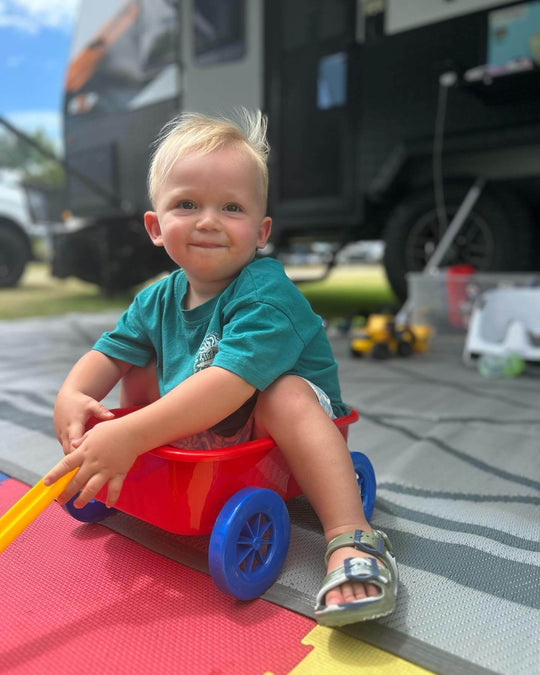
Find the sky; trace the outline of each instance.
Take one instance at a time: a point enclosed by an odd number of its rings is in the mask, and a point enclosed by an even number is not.
[[[0,0],[0,115],[26,133],[42,129],[60,151],[62,146],[62,127],[61,114],[63,81],[68,58],[75,16],[79,0]]]

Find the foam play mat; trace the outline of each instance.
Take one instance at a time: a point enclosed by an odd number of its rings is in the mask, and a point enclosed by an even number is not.
[[[386,668],[408,675],[419,675],[426,671],[358,640],[317,626],[309,619],[263,600],[243,603],[218,591],[208,576],[153,552],[101,525],[78,523],[55,503],[40,515],[0,556],[0,573],[2,581],[0,672],[21,675],[53,672],[59,675],[76,673],[177,673],[243,675],[302,673],[374,673]],[[0,478],[0,513],[4,512],[28,489],[23,484],[2,474]]]
[[[303,496],[288,502],[292,525],[291,545],[282,572],[262,601],[266,612],[287,612],[302,626],[294,647],[304,650],[283,666],[265,662],[262,672],[295,672],[324,644],[336,660],[347,651],[333,648],[345,638],[386,652],[383,660],[397,657],[439,673],[532,675],[540,662],[540,456],[537,445],[540,428],[540,376],[536,369],[514,380],[490,381],[462,365],[459,344],[452,340],[435,340],[429,353],[409,359],[380,362],[350,359],[347,339],[336,337],[331,340],[339,363],[344,399],[360,412],[360,421],[350,427],[349,448],[367,453],[376,468],[378,491],[372,524],[391,535],[402,581],[395,614],[384,619],[333,631],[326,643],[312,619],[314,598],[323,576],[324,541],[318,522]],[[190,605],[188,615],[193,622],[221,601],[227,609],[223,630],[230,638],[232,624],[257,628],[261,618],[243,619],[251,607],[227,598],[220,600],[207,573],[207,538],[175,536],[119,512],[100,525],[73,524],[54,503],[41,518],[59,518],[30,553],[24,546],[32,529],[0,556],[1,565],[17,560],[3,586],[12,594],[7,622],[12,640],[21,619],[17,592],[37,596],[50,586],[55,591],[39,611],[70,613],[100,587],[94,579],[86,586],[70,583],[81,571],[103,566],[113,587],[136,599],[164,594],[163,600],[184,597],[176,579],[170,587],[133,565],[143,552],[170,570],[190,568],[207,601]],[[57,391],[71,365],[117,317],[110,314],[0,323],[0,471],[31,486],[58,460],[60,453],[52,426],[52,409]],[[50,559],[50,543],[63,539],[67,558],[83,547],[79,565],[65,575],[58,573],[58,560]],[[127,630],[125,638],[152,622],[131,618],[121,627],[107,613],[107,627],[99,632]],[[36,650],[46,653],[47,633],[28,631],[26,635]],[[83,633],[85,620],[73,618],[73,634]],[[165,609],[152,625],[168,621]],[[186,619],[179,611],[172,617],[183,626]],[[31,626],[37,614],[27,604]],[[39,335],[39,350],[28,336]],[[206,641],[219,639],[208,629]],[[13,643],[10,659],[21,648]],[[69,632],[70,623],[53,636]],[[403,672],[390,663],[388,672]],[[39,551],[37,568],[30,565]],[[109,588],[98,591],[107,599]],[[270,650],[286,654],[286,647]],[[122,612],[131,603],[118,604]],[[13,591],[13,579],[20,585]]]

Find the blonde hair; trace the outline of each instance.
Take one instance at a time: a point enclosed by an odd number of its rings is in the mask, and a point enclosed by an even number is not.
[[[237,111],[238,122],[224,118],[214,118],[198,113],[183,113],[172,119],[163,127],[154,144],[155,149],[151,159],[148,175],[148,190],[151,201],[154,206],[160,184],[165,180],[176,161],[192,153],[207,154],[229,145],[235,145],[246,152],[253,158],[261,180],[262,193],[265,209],[268,190],[268,175],[267,160],[270,148],[266,137],[267,119],[260,111],[253,112],[240,107]]]

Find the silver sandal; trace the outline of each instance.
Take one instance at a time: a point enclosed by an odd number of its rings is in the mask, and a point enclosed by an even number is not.
[[[325,564],[335,550],[345,547],[353,547],[374,557],[371,558],[347,558],[343,565],[329,573],[325,578],[316,599],[315,618],[320,625],[331,626],[339,626],[374,619],[388,615],[394,610],[398,584],[398,571],[391,544],[386,534],[380,530],[369,532],[358,530],[339,535],[330,541],[326,549]],[[382,591],[376,596],[337,605],[324,605],[326,593],[348,581],[356,581],[373,584]],[[381,561],[386,567],[379,566],[375,559]]]

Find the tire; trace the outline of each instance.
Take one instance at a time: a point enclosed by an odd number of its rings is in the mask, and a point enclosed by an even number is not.
[[[30,248],[28,243],[24,237],[15,229],[0,222],[0,287],[11,287],[16,286],[20,279],[31,256]]]
[[[411,343],[403,340],[399,340],[397,346],[397,354],[401,357],[406,358],[412,355],[413,348]]]
[[[407,357],[411,356],[413,352],[413,348],[416,340],[414,333],[410,329],[406,328],[396,332],[397,346],[397,355],[401,357]]]
[[[373,359],[378,360],[387,360],[390,356],[390,350],[387,344],[383,343],[375,343],[372,348],[371,355]]]
[[[284,501],[273,491],[260,488],[244,488],[230,498],[220,512],[212,530],[209,546],[209,564],[210,572],[215,584],[222,592],[230,594],[241,600],[249,600],[259,597],[272,585],[279,575],[288,551],[290,532],[290,520]]]
[[[496,271],[516,271],[530,269],[532,262],[532,238],[534,223],[526,205],[521,199],[506,189],[486,187],[483,191],[442,262],[441,267],[459,264],[470,264],[479,272]],[[433,189],[429,188],[412,194],[396,207],[388,219],[385,234],[385,252],[383,262],[390,285],[400,300],[405,300],[407,296],[406,273],[423,271],[441,237],[438,227]],[[448,224],[456,213],[468,190],[469,185],[452,184],[445,186],[445,200]]]
[[[356,474],[359,488],[361,493],[364,512],[366,518],[369,522],[374,509],[376,498],[376,478],[372,463],[367,456],[359,452],[352,452],[351,456]]]
[[[88,282],[98,284],[105,295],[109,295],[126,290],[144,282],[161,272],[173,270],[174,263],[166,254],[162,248],[153,246],[139,220],[131,218],[118,218],[116,219],[96,219],[94,224],[78,231],[56,235],[53,254],[53,275],[62,278],[74,276]]]
[[[116,509],[107,507],[105,504],[96,500],[91,500],[87,505],[82,508],[77,508],[73,505],[78,495],[76,495],[61,507],[74,518],[80,522],[91,523],[100,522],[116,511]]]

